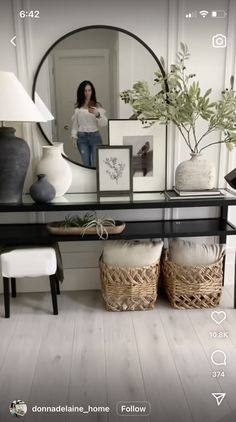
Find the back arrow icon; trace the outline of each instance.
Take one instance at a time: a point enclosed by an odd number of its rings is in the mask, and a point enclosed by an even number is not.
[[[14,41],[16,40],[16,36],[14,36],[10,41],[16,48],[16,43]]]

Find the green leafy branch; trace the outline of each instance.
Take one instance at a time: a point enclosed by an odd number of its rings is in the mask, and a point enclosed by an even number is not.
[[[206,92],[202,93],[199,82],[195,80],[196,75],[192,73],[187,73],[186,62],[190,56],[187,45],[181,42],[179,51],[177,54],[176,64],[171,64],[169,72],[166,70],[164,76],[159,70],[155,72],[155,77],[154,81],[158,91],[155,95],[151,95],[146,81],[140,81],[134,84],[132,89],[125,90],[120,95],[123,101],[130,104],[137,118],[147,123],[152,124],[157,120],[162,124],[168,124],[172,122],[176,125],[190,151],[194,153],[198,153],[212,145],[221,143],[225,143],[230,150],[236,145],[236,93],[233,88],[235,78],[231,77],[230,84],[230,89],[225,89],[221,94],[220,100],[213,102],[210,101],[210,95],[213,89],[208,89]],[[202,146],[202,140],[215,130],[219,130],[223,132],[223,140],[214,142]],[[208,123],[207,128],[197,137],[197,124],[201,118]],[[160,61],[164,70],[166,67],[163,57]]]

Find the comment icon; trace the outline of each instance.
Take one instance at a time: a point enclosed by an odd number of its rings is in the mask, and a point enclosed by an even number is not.
[[[226,353],[221,350],[217,349],[211,355],[211,360],[214,365],[221,366],[221,365],[226,366],[226,364],[227,358]]]

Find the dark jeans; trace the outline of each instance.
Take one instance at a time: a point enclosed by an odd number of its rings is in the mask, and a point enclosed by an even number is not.
[[[96,167],[96,146],[102,144],[102,139],[100,134],[99,131],[95,131],[97,132],[78,132],[77,135],[77,146],[81,156],[84,165],[90,167]]]

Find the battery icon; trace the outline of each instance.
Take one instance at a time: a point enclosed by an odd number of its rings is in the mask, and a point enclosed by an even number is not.
[[[214,18],[226,18],[224,17],[228,14],[223,10],[214,10],[211,12],[211,16]]]

